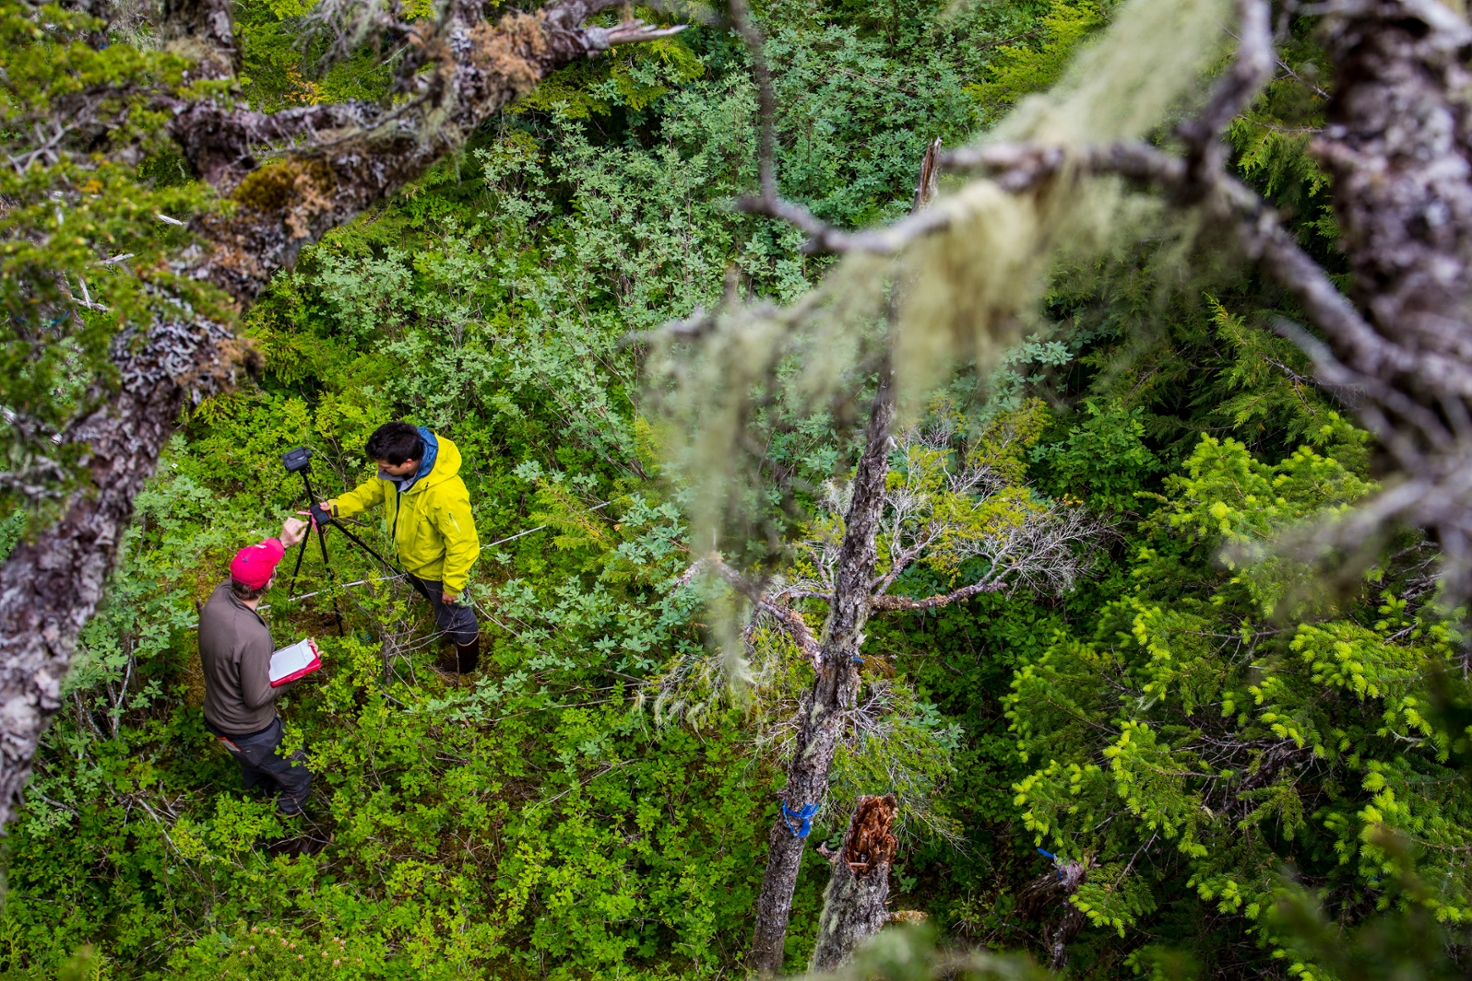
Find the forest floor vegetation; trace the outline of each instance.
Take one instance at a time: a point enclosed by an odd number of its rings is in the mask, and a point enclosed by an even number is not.
[[[756,183],[756,97],[747,50],[731,32],[707,24],[559,72],[400,194],[306,249],[247,313],[243,331],[263,360],[260,378],[191,406],[137,503],[104,604],[87,628],[8,845],[0,978],[717,978],[741,971],[809,661],[769,623],[752,626],[734,662],[711,643],[736,600],[692,576],[691,493],[669,453],[668,424],[642,400],[648,332],[733,296],[792,302],[832,268],[792,227],[729,206]],[[855,800],[896,794],[893,906],[927,912],[940,966],[981,976],[1041,977],[1031,963],[984,952],[1025,950],[1045,962],[1062,932],[1071,976],[1328,978],[1336,932],[1364,922],[1369,944],[1405,909],[1415,937],[1437,939],[1472,919],[1465,703],[1450,684],[1467,666],[1459,615],[1437,605],[1434,546],[1406,530],[1338,579],[1272,544],[1306,523],[1330,521],[1378,486],[1373,450],[1290,344],[1261,326],[1291,302],[1258,277],[1211,262],[1183,282],[1170,249],[1149,241],[1099,261],[1054,269],[1045,304],[992,371],[960,370],[924,408],[934,438],[897,447],[887,485],[985,524],[1037,513],[1086,515],[1092,537],[1060,589],[988,591],[940,609],[896,608],[868,623],[858,670],[870,712],[838,746],[811,841],[840,846]],[[853,229],[907,213],[921,156],[935,139],[957,146],[1056,77],[1114,8],[1087,0],[973,4],[775,0],[758,8],[774,64],[783,191],[832,224]],[[331,572],[309,551],[294,600],[281,583],[261,603],[279,643],[315,636],[326,665],[279,701],[288,749],[305,748],[317,776],[304,825],[243,792],[235,765],[204,728],[195,623],[231,554],[307,504],[281,453],[311,445],[317,489],[332,497],[372,475],[359,449],[381,421],[400,417],[447,435],[457,444],[483,547],[462,595],[482,622],[479,672],[464,684],[432,670],[440,654],[425,602],[360,551],[334,544]],[[1300,241],[1332,267],[1337,234],[1305,132],[1323,121],[1310,30],[1292,27],[1284,73],[1231,131],[1236,169],[1289,213]],[[758,503],[795,549],[779,574],[814,583],[864,434],[835,415],[790,416],[776,399],[755,420],[766,462]],[[316,73],[298,40],[309,4],[240,0],[237,17],[252,101],[266,109],[374,93],[385,81],[366,56]],[[829,866],[808,848],[797,879],[783,963],[799,972],[812,954]],[[986,557],[945,551],[897,568],[892,595],[926,598],[979,578]],[[1010,424],[991,498],[935,490],[943,475]],[[855,971],[921,972],[906,941],[886,935]],[[1028,887],[1070,862],[1088,871],[1071,897],[1033,905]],[[22,539],[26,513],[0,517],[0,552]],[[344,520],[383,553],[393,548],[376,520]],[[165,160],[144,164],[159,189],[187,184]]]

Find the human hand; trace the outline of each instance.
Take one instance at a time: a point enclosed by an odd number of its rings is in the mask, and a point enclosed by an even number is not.
[[[312,527],[324,527],[330,523],[334,511],[330,502],[320,502],[310,506],[308,511],[299,511],[296,513],[310,517]]]
[[[283,524],[280,539],[285,548],[289,548],[301,542],[306,533],[308,523],[298,518],[286,518]]]
[[[459,590],[444,589],[442,593],[442,601],[447,604],[458,604],[461,595]]]

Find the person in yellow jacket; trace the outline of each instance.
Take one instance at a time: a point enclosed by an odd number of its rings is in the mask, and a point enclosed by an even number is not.
[[[453,442],[426,429],[397,420],[380,426],[366,442],[365,454],[378,463],[378,475],[340,497],[320,503],[335,517],[348,517],[380,504],[384,505],[384,522],[396,545],[398,557],[409,578],[416,580],[433,607],[437,627],[456,647],[455,661],[441,664],[442,670],[467,674],[476,669],[479,650],[479,626],[472,605],[462,602],[470,570],[479,555],[479,542],[465,485],[459,474],[461,455]]]

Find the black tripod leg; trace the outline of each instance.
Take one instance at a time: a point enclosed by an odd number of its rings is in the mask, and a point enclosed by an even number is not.
[[[395,575],[401,574],[397,568],[363,540],[340,523],[329,517],[325,525],[312,522],[317,531],[319,543],[325,568],[330,578],[335,582],[335,575],[331,570],[325,538],[326,525],[336,525],[352,544],[356,545],[384,566],[386,570]],[[308,499],[309,509],[313,508],[318,500],[306,469],[300,471]],[[415,579],[411,578],[410,582],[427,601],[433,602],[425,588]],[[337,603],[334,602],[334,612],[340,635],[345,631]],[[301,554],[299,554],[296,568],[300,568]],[[302,554],[305,550],[305,539],[303,539]],[[293,586],[296,581],[293,573]]]
[[[339,522],[334,522],[339,529],[349,540],[375,559],[391,574],[397,576],[405,574],[359,537]],[[410,584],[428,601],[433,603],[427,591],[416,578],[410,577]]]
[[[335,576],[330,565],[328,551],[325,540],[325,529],[314,520],[312,524],[316,530],[325,570],[330,580],[335,582]],[[318,500],[311,482],[307,469],[299,470],[307,495],[309,511],[313,508]],[[336,599],[334,599],[334,614],[340,637],[344,635],[344,627]],[[306,538],[304,537],[302,545],[303,555],[306,547]],[[298,559],[298,568],[300,567],[301,555]]]
[[[335,582],[335,575],[330,566],[327,547],[325,540],[325,529],[317,525],[316,530],[325,570],[331,580]],[[344,627],[336,599],[334,597],[334,614],[340,637],[344,635]]]
[[[304,535],[301,541],[292,576],[288,594],[288,598],[293,597],[296,584],[307,546],[308,535]]]

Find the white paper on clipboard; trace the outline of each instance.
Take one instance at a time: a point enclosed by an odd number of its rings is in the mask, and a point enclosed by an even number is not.
[[[273,687],[288,683],[313,672],[321,667],[320,655],[314,641],[309,637],[287,647],[276,651],[271,658],[269,673],[269,682]]]

